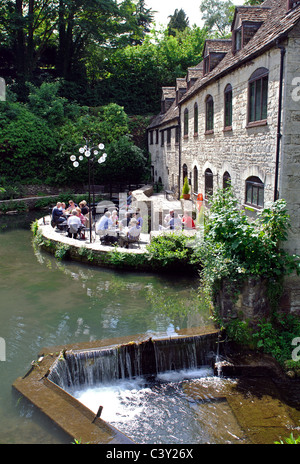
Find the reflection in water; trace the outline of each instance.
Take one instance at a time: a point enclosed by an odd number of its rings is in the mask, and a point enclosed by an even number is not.
[[[23,401],[19,402],[17,407],[11,396],[11,385],[18,376],[23,376],[30,367],[32,361],[44,347],[140,334],[153,334],[172,335],[191,325],[197,324],[181,314],[180,310],[171,312],[165,311],[151,297],[156,294],[166,299],[173,298],[175,303],[186,299],[193,300],[199,282],[188,279],[176,279],[140,273],[115,272],[108,270],[84,266],[70,262],[60,262],[50,255],[32,247],[32,235],[29,229],[30,220],[25,228],[20,226],[20,216],[16,225],[11,218],[0,216],[1,259],[0,276],[0,336],[6,341],[6,362],[0,362],[0,436],[3,443],[23,443],[52,442],[52,433],[48,434],[48,429],[35,424],[31,413],[27,416],[23,408],[21,419],[19,413]],[[204,312],[200,309],[199,316],[201,320],[205,319]]]

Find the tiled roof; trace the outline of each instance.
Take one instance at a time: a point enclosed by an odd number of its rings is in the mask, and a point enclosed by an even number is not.
[[[232,47],[232,43],[231,39],[208,39],[205,41],[205,45],[203,55],[206,51],[206,54],[213,52],[223,53],[227,53],[231,48]]]
[[[172,99],[176,97],[176,92],[175,87],[162,87],[162,99]]]
[[[231,30],[233,30],[235,23],[235,22],[237,15],[238,15],[241,21],[242,22],[246,21],[257,22],[264,22],[267,18],[270,7],[266,7],[266,6],[261,5],[259,6],[237,6],[235,10],[234,18],[233,18]]]
[[[277,41],[285,38],[288,32],[297,24],[300,19],[300,4],[293,9],[287,12],[286,7],[287,3],[286,0],[266,0],[262,5],[269,8],[266,12],[266,19],[254,36],[243,48],[234,54],[230,49],[223,59],[213,70],[203,77],[197,80],[194,85],[181,99],[180,104],[190,98],[201,88],[207,85],[212,80],[228,73],[240,65],[262,53],[267,49],[275,46]]]
[[[276,45],[277,41],[284,39],[288,33],[300,20],[300,4],[291,10],[287,12],[287,0],[265,0],[260,6],[250,7],[236,7],[236,11],[235,15],[239,14],[242,21],[250,21],[259,22],[263,20],[263,23],[251,40],[238,52],[233,53],[230,47],[225,56],[217,66],[210,72],[206,75],[197,79],[195,83],[182,97],[179,104],[191,98],[195,93],[215,79],[220,77],[230,72],[242,64],[262,53],[266,50]],[[179,110],[175,100],[167,113],[158,115],[154,118],[148,128],[157,127],[163,123],[169,122],[179,117]],[[176,79],[176,89],[182,88],[186,87],[186,79]],[[196,68],[201,66],[199,64]]]
[[[147,129],[151,129],[158,128],[156,127],[163,125],[161,124],[166,124],[170,122],[179,118],[179,109],[176,103],[176,101],[174,101],[170,108],[166,113],[162,114],[162,113],[153,118],[153,119],[150,123]]]

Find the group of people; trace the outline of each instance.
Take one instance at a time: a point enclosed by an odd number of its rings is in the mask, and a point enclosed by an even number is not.
[[[68,237],[72,238],[77,238],[79,233],[81,238],[85,238],[84,233],[82,229],[89,226],[89,209],[85,200],[83,200],[77,205],[73,200],[70,200],[67,208],[65,202],[57,202],[56,206],[52,209],[52,219],[51,223],[53,227],[65,225],[68,231]]]
[[[177,230],[186,229],[190,230],[196,228],[194,221],[187,211],[184,211],[183,215],[181,216],[176,212],[174,210],[170,210],[169,212],[170,213],[165,216],[164,221],[164,226],[160,225],[159,228],[161,230]]]
[[[96,226],[96,232],[102,239],[103,242],[107,242],[114,243],[119,242],[120,246],[128,247],[130,241],[137,241],[141,232],[143,221],[139,208],[138,210],[137,208],[136,213],[132,213],[126,212],[125,217],[119,220],[118,214],[116,210],[111,211],[106,211],[102,217],[101,217]]]

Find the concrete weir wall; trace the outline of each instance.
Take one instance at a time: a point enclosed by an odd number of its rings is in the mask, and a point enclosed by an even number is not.
[[[66,433],[70,437],[70,441],[80,438],[82,443],[106,444],[120,444],[133,443],[131,439],[104,421],[67,392],[65,388],[74,385],[91,385],[95,382],[101,381],[104,375],[109,375],[110,379],[142,375],[154,375],[165,370],[174,370],[200,366],[213,362],[217,352],[219,331],[213,331],[202,334],[199,329],[199,334],[190,336],[180,335],[176,338],[158,339],[145,339],[138,337],[138,341],[133,341],[128,337],[116,340],[107,340],[47,348],[43,349],[40,353],[37,361],[33,362],[30,370],[22,377],[17,378],[13,384],[13,389],[23,396],[33,404]],[[103,375],[103,367],[106,371]]]

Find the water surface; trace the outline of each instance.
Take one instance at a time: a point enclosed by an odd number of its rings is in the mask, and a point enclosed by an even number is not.
[[[140,273],[116,272],[70,262],[59,262],[53,257],[33,247],[30,226],[31,217],[25,216],[10,217],[5,215],[0,217],[0,245],[1,255],[0,278],[0,335],[6,342],[6,361],[0,363],[0,443],[50,443],[65,442],[66,438],[52,426],[22,399],[17,402],[10,388],[16,378],[26,373],[42,348],[57,345],[140,334],[155,335],[176,335],[180,329],[202,325],[212,325],[207,310],[201,307],[197,298],[198,281],[183,277],[178,278]]]

